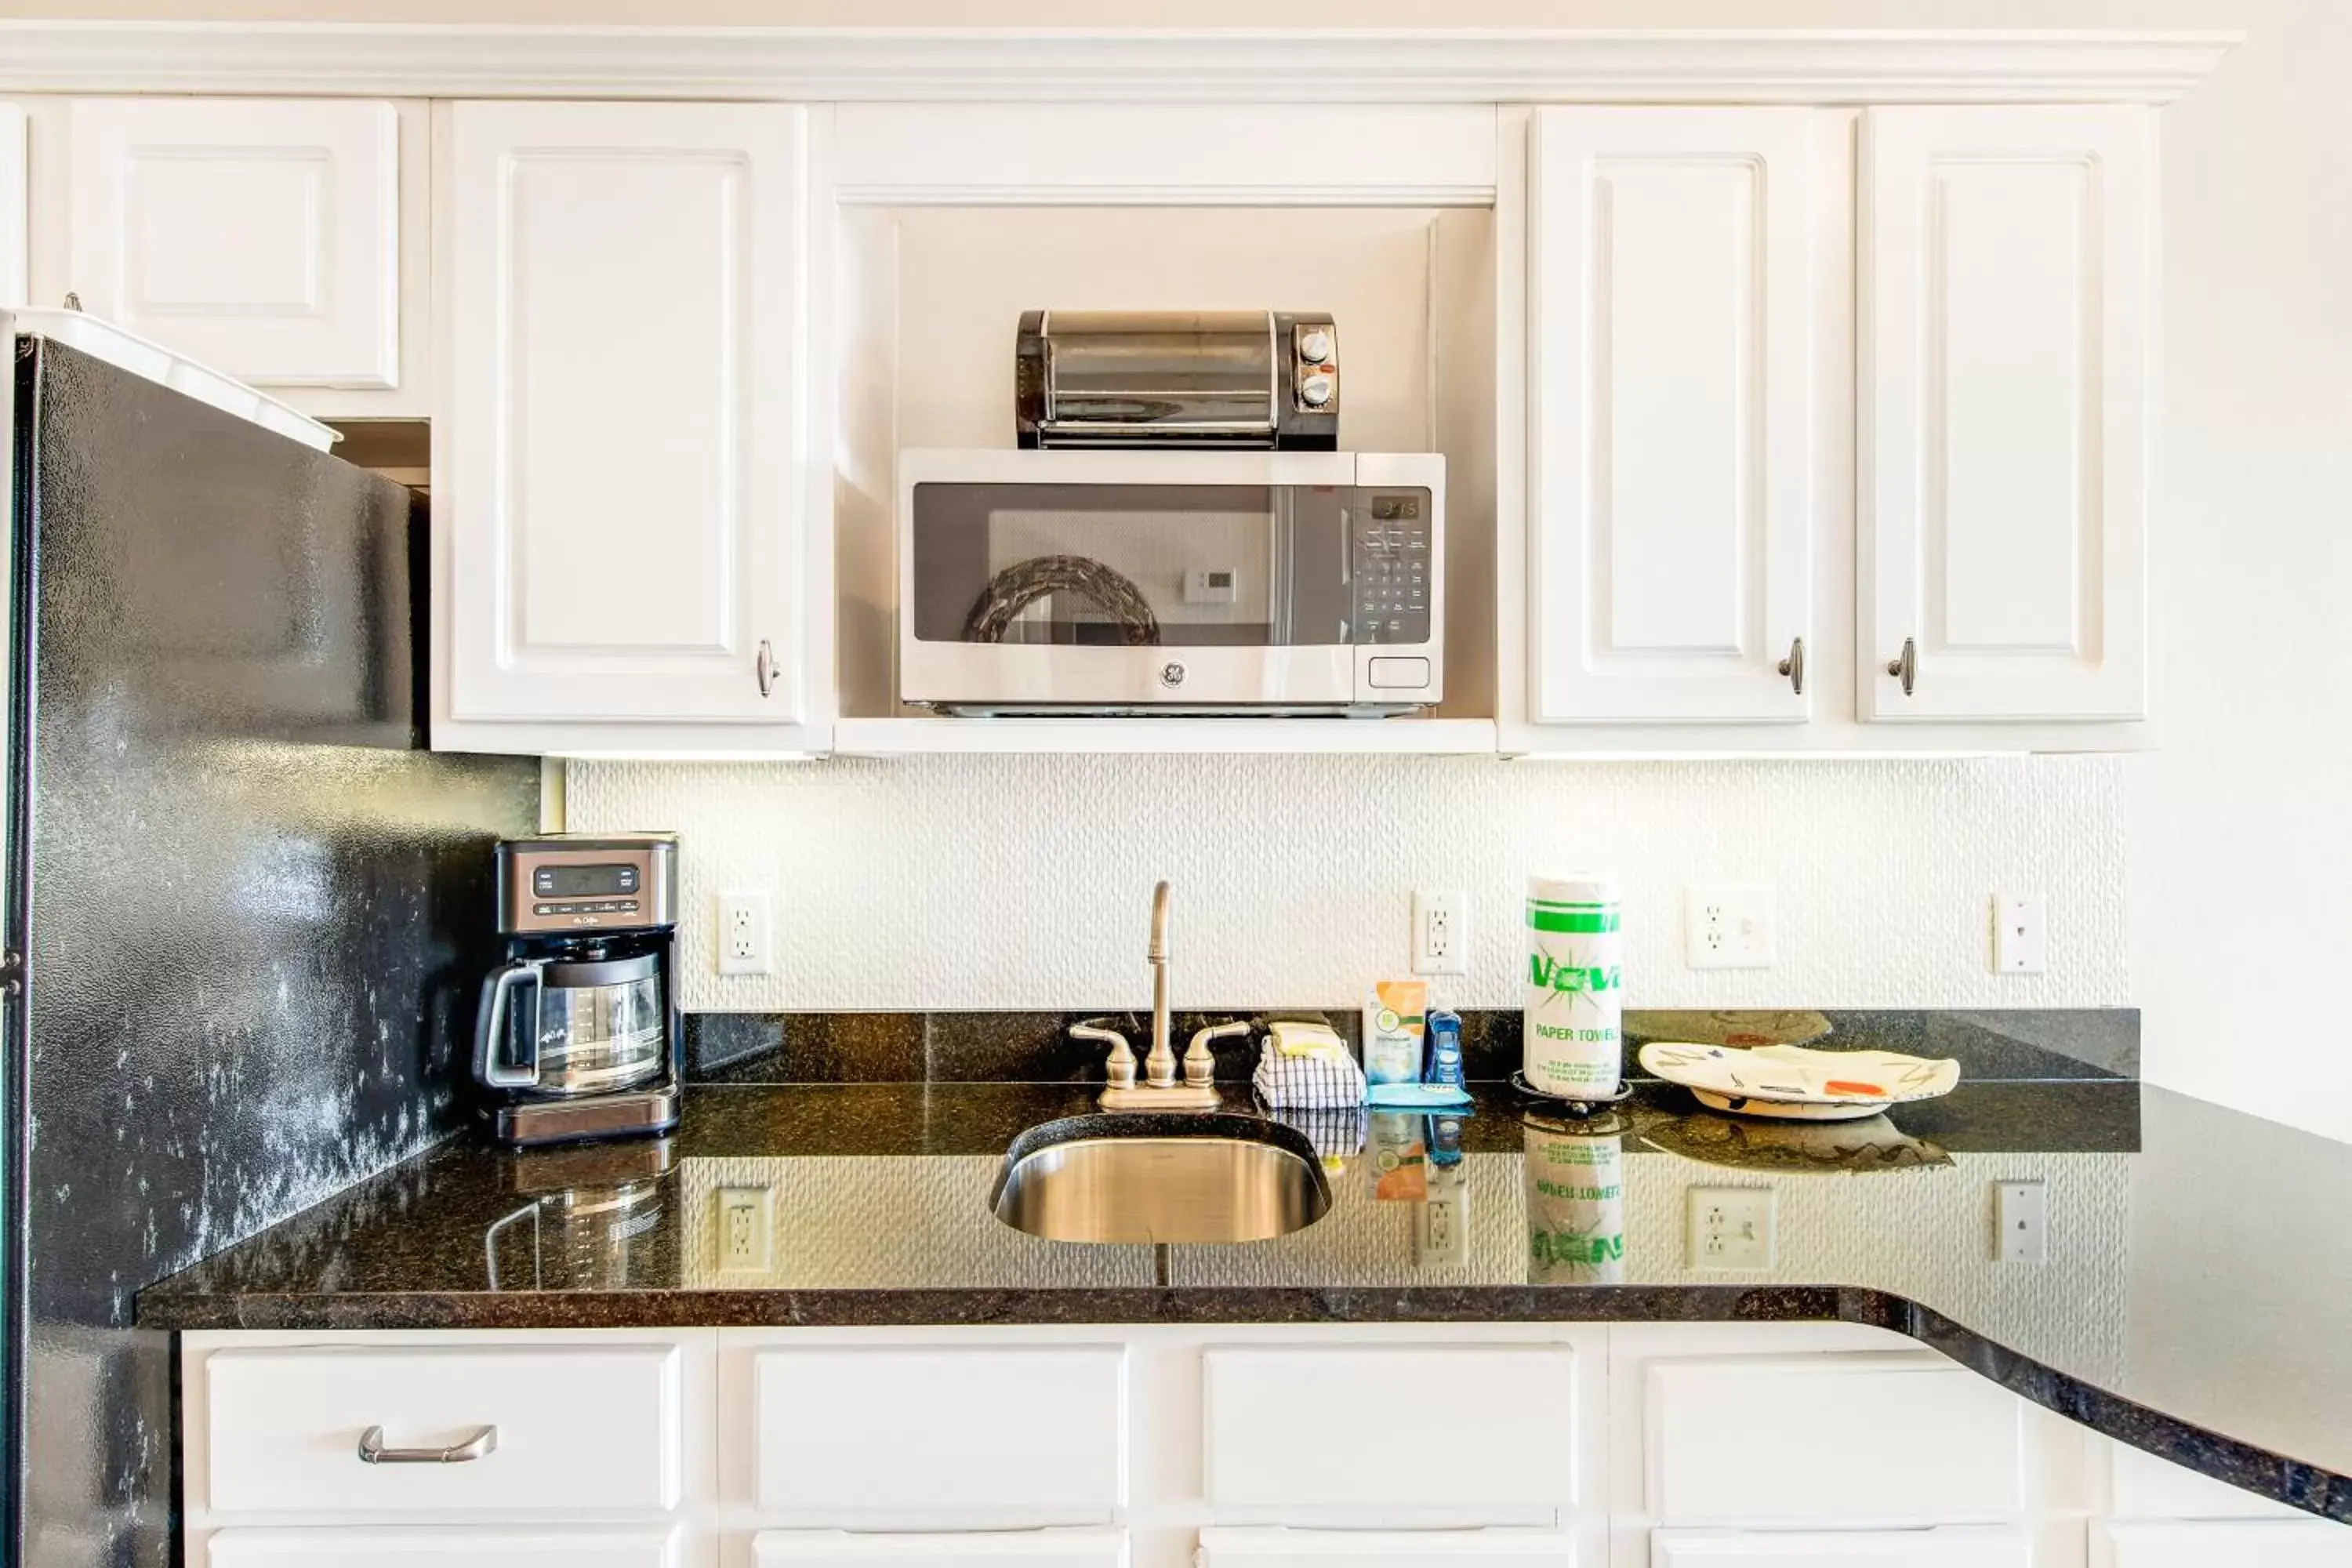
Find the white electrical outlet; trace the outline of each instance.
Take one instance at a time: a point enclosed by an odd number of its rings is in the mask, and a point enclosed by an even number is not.
[[[1776,1193],[1773,1188],[1694,1187],[1686,1189],[1686,1264],[1692,1268],[1760,1269],[1772,1268],[1775,1258]]]
[[[716,1251],[718,1266],[721,1271],[766,1273],[772,1270],[773,1190],[766,1186],[719,1187],[714,1193],[717,1219]]]
[[[2046,968],[2047,951],[2046,909],[2041,898],[1995,893],[1993,900],[1994,942],[1994,969],[2000,973],[2042,973]]]
[[[1685,964],[1692,969],[1767,968],[1776,962],[1775,885],[1768,882],[1735,883],[1693,883],[1685,889]]]
[[[1412,969],[1416,974],[1465,974],[1467,971],[1467,893],[1460,889],[1417,889],[1412,896]]]
[[[2048,1242],[2046,1189],[2042,1182],[2037,1180],[1996,1183],[1997,1260],[2003,1262],[2041,1263],[2047,1260]]]
[[[772,923],[770,900],[766,893],[726,893],[718,896],[717,968],[721,975],[766,974],[773,972]]]

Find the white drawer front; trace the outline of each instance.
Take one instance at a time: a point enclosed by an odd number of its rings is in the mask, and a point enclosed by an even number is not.
[[[1125,1500],[1127,1469],[1126,1353],[1123,1346],[874,1348],[832,1346],[767,1350],[754,1357],[755,1498],[762,1511],[844,1516],[877,1510],[1013,1513],[1037,1524],[1105,1521]]]
[[[2114,1468],[2111,1513],[2118,1518],[2179,1520],[2260,1518],[2303,1520],[2309,1518],[2293,1508],[2253,1494],[2116,1441],[2110,1444]]]
[[[2094,1541],[2105,1542],[2105,1562],[2113,1568],[2352,1568],[2352,1528],[2307,1516],[2299,1521],[2117,1522],[2093,1521]]]
[[[1810,1568],[1815,1564],[1834,1564],[1836,1568],[2032,1568],[2030,1543],[2021,1532],[2001,1529],[1962,1527],[1908,1531],[1769,1532],[1661,1531],[1652,1533],[1652,1568],[1745,1568],[1750,1564],[1781,1568]]]
[[[1268,1346],[1214,1347],[1204,1352],[1204,1459],[1208,1498],[1225,1506],[1478,1508],[1562,1506],[1574,1502],[1575,1352],[1564,1346],[1384,1345],[1295,1349]],[[1423,1414],[1460,1389],[1508,1390],[1515,1395],[1500,1406],[1482,1406],[1477,1419],[1448,1422],[1429,1439],[1391,1450],[1374,1444],[1369,1435],[1422,1433]]]
[[[898,1533],[849,1533],[835,1531],[768,1531],[754,1538],[753,1553],[757,1568],[789,1564],[793,1568],[882,1568],[898,1563],[928,1564],[929,1568],[980,1563],[989,1568],[1126,1568],[1129,1559],[1126,1531],[1118,1529],[1094,1528],[981,1532]]]
[[[2017,1397],[1933,1352],[1653,1362],[1647,1368],[1645,1436],[1647,1502],[1660,1522],[1874,1521],[1961,1522],[2014,1513],[2023,1507],[2023,1408]]]
[[[675,1508],[680,1493],[682,1373],[677,1347],[658,1343],[526,1347],[284,1348],[216,1351],[203,1363],[208,1405],[209,1510],[215,1514],[479,1510],[655,1511]],[[362,1435],[381,1426],[384,1447],[407,1449],[456,1446],[484,1426],[496,1427],[495,1447],[480,1459],[447,1464],[366,1464],[358,1457]]]
[[[677,1568],[680,1560],[676,1531],[632,1531],[378,1528],[355,1527],[331,1530],[236,1529],[214,1534],[207,1545],[207,1568],[300,1568],[310,1563],[334,1568]]]
[[[1502,1529],[1411,1531],[1311,1531],[1274,1528],[1213,1528],[1201,1531],[1197,1568],[1340,1568],[1344,1564],[1368,1564],[1379,1568],[1452,1568],[1457,1564],[1507,1561],[1520,1568],[1575,1568],[1574,1542],[1570,1536],[1548,1531]]]

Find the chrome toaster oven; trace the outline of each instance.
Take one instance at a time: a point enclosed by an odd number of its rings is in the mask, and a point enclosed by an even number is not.
[[[898,689],[904,702],[969,714],[1126,713],[1386,716],[1434,705],[1444,694],[1444,458],[1439,455],[1275,450],[905,450],[898,472]]]

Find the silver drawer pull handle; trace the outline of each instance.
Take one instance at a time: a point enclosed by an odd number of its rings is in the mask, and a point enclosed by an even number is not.
[[[771,642],[763,638],[758,646],[755,670],[760,693],[763,699],[772,694],[777,670]]]
[[[497,1426],[487,1425],[478,1428],[470,1437],[453,1447],[436,1448],[388,1448],[383,1446],[383,1427],[372,1425],[360,1436],[357,1457],[368,1464],[448,1464],[476,1461],[491,1454],[497,1447]]]
[[[1916,639],[1907,637],[1904,640],[1900,654],[1886,665],[1886,674],[1898,679],[1904,695],[1908,698],[1913,693],[1916,670]]]

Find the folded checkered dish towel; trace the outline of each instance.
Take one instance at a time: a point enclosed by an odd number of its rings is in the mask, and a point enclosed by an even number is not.
[[[1281,1055],[1271,1036],[1262,1042],[1260,1058],[1252,1079],[1258,1097],[1265,1105],[1276,1109],[1360,1107],[1365,1100],[1365,1075],[1353,1057],[1343,1052],[1336,1056]]]

